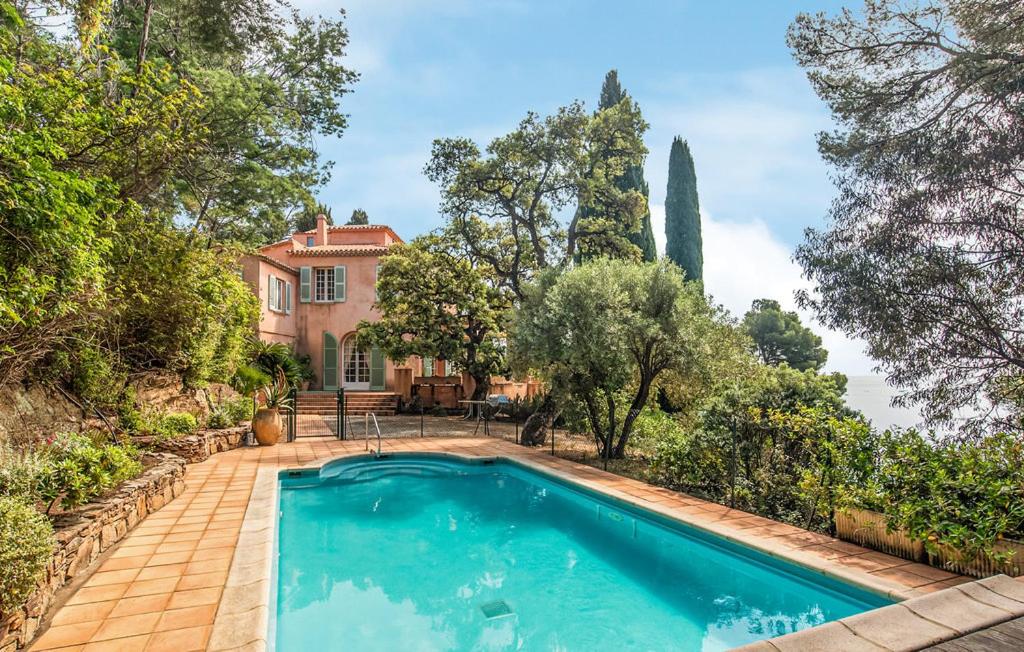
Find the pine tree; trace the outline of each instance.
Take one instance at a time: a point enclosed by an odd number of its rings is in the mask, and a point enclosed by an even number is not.
[[[703,273],[702,239],[696,178],[694,163],[687,141],[677,136],[673,141],[670,154],[667,192],[665,206],[666,220],[665,227],[667,239],[666,253],[668,257],[685,271],[687,280],[701,280]]]
[[[630,241],[642,250],[643,260],[649,262],[658,259],[649,210],[641,217],[641,224],[639,230],[628,235]],[[604,110],[612,107],[619,103],[626,95],[626,91],[622,88],[618,79],[617,70],[612,69],[607,73],[602,87],[599,104],[599,110]],[[646,199],[649,195],[649,188],[643,176],[642,166],[631,166],[623,175],[616,180],[616,185],[622,190],[635,189],[642,193]]]
[[[367,212],[360,208],[354,209],[350,218],[347,224],[350,225],[365,225],[369,224],[369,220]]]

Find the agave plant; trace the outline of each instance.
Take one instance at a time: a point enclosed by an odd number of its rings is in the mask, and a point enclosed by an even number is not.
[[[269,408],[274,408],[285,411],[289,411],[293,409],[293,402],[290,396],[291,387],[283,370],[279,370],[275,382],[271,384],[266,385],[262,390],[264,401],[264,407]]]

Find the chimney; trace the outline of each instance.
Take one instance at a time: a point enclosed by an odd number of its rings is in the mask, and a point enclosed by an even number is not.
[[[316,222],[316,237],[315,244],[318,246],[322,246],[328,244],[327,239],[327,231],[328,225],[326,216],[322,213],[317,215]]]

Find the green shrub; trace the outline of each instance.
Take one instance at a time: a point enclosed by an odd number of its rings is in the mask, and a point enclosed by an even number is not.
[[[24,498],[9,496],[0,496],[0,613],[5,613],[24,602],[32,593],[44,575],[54,549],[54,539],[52,527],[48,519],[40,513]]]
[[[914,539],[922,540],[933,553],[937,545],[946,545],[970,555],[978,552],[989,553],[1000,538],[1024,539],[1024,447],[1017,436],[1006,434],[996,434],[977,441],[932,443],[914,430],[887,432],[882,436],[873,473],[866,482],[851,482],[844,486],[844,495],[849,504],[882,512],[887,516],[891,526],[905,529]]]
[[[195,415],[187,412],[171,412],[161,415],[158,419],[158,433],[164,436],[175,437],[191,434],[195,432],[199,426],[198,420]]]
[[[32,503],[40,501],[38,490],[40,481],[47,471],[47,459],[34,448],[15,449],[8,444],[3,444],[0,448],[0,496],[8,496],[21,497]]]
[[[63,433],[56,436],[41,448],[40,453],[46,457],[46,469],[39,479],[38,492],[41,499],[49,503],[48,512],[58,501],[66,510],[80,505],[127,480],[138,476],[142,470],[137,450],[133,446],[101,442],[80,434]]]
[[[251,420],[253,415],[253,407],[251,399],[244,397],[238,397],[225,402],[225,406],[233,421],[236,424],[243,421]]]

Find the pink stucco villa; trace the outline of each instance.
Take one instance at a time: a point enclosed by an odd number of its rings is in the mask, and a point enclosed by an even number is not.
[[[331,226],[321,214],[314,230],[296,232],[286,239],[263,247],[255,254],[244,257],[242,262],[243,276],[259,299],[261,310],[258,336],[264,341],[289,343],[297,353],[310,355],[316,378],[310,385],[313,390],[335,390],[342,387],[348,392],[371,392],[394,397],[409,400],[414,391],[428,407],[436,402],[457,408],[457,401],[473,391],[469,376],[445,376],[445,361],[413,357],[401,362],[390,361],[377,349],[363,350],[356,345],[355,330],[360,321],[376,319],[376,281],[380,260],[391,246],[403,242],[390,227],[383,225],[359,225]],[[526,384],[496,378],[492,384],[495,391],[515,396],[527,394]]]
[[[360,321],[376,319],[375,286],[380,257],[401,240],[390,227],[379,225],[331,226],[321,214],[314,230],[296,232],[287,239],[262,247],[257,254],[243,258],[243,278],[252,286],[260,301],[261,309],[259,336],[261,340],[288,343],[299,353],[310,355],[316,376],[311,387],[322,390],[387,391],[394,389],[396,364],[384,358],[379,350],[362,350],[355,344],[355,329]]]

